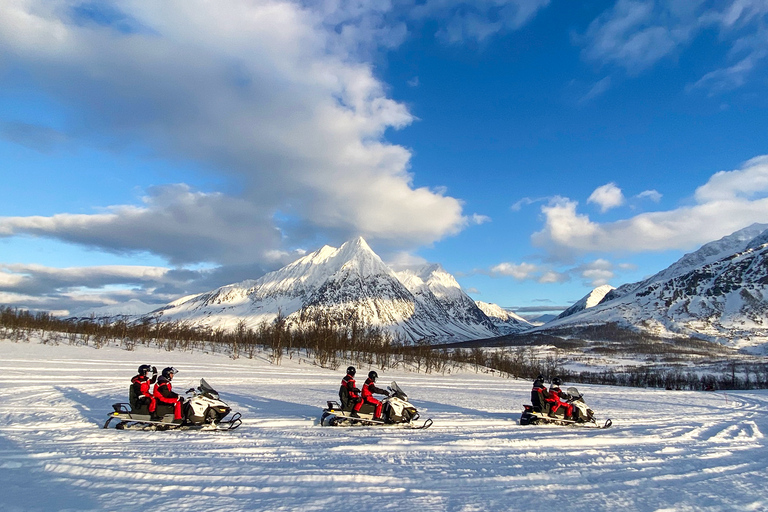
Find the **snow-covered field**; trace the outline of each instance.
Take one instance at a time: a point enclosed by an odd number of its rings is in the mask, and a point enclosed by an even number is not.
[[[319,427],[316,422],[325,400],[335,399],[342,373],[286,359],[277,367],[262,359],[230,359],[226,356],[141,349],[131,352],[112,347],[100,348],[0,342],[0,511],[100,510],[264,511],[297,510],[499,511],[514,510],[768,510],[768,392],[713,393],[584,386],[580,388],[600,419],[613,418],[613,427],[607,430],[517,425],[522,403],[528,401],[530,383],[469,372],[444,376],[382,371],[380,384],[395,379],[425,417],[435,421],[429,430],[411,430]],[[129,381],[140,363],[178,367],[174,389],[185,390],[204,376],[245,419],[241,428],[228,432],[173,431],[159,432],[105,430],[101,428],[113,402],[126,401]]]

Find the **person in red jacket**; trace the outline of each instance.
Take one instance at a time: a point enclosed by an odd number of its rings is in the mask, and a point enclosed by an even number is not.
[[[131,382],[133,387],[131,399],[131,406],[133,410],[140,413],[149,414],[155,412],[155,402],[154,398],[150,392],[150,386],[156,382],[157,378],[157,371],[156,367],[144,364],[138,368],[138,374],[131,379]],[[149,376],[150,369],[152,372],[152,377]]]
[[[375,382],[378,377],[377,371],[370,371],[362,389],[362,395],[363,403],[371,404],[375,406],[375,410],[373,418],[375,420],[381,420],[382,406],[383,406],[382,402],[373,397],[373,393],[389,395],[388,391],[376,387]]]
[[[357,370],[352,366],[347,368],[345,377],[342,378],[339,394],[343,410],[351,406],[351,416],[355,417],[359,417],[358,413],[363,403],[360,393],[360,391],[356,386],[354,377]]]
[[[560,389],[561,381],[560,377],[554,377],[551,382],[551,385],[549,391],[549,395],[545,400],[551,403],[552,405],[549,416],[554,416],[561,405],[565,408],[565,412],[564,419],[571,419],[573,412],[573,405],[563,401],[571,398],[572,397]]]
[[[164,414],[168,409],[172,408],[174,416],[174,421],[182,421],[182,406],[185,399],[172,391],[172,386],[171,382],[174,376],[179,371],[172,367],[168,367],[163,370],[154,387],[153,394],[156,401],[156,415],[162,418]]]

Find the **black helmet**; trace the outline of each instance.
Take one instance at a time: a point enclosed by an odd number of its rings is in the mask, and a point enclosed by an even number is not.
[[[141,375],[145,375],[150,372],[151,368],[151,366],[146,364],[142,365],[140,365],[138,369],[138,373]]]
[[[173,377],[171,376],[179,372],[178,371],[178,370],[173,367],[168,367],[162,370],[162,376],[169,379]]]
[[[541,374],[539,374],[536,378],[535,380],[538,381],[544,381],[546,377]]]
[[[354,376],[356,372],[356,371],[355,367],[351,366],[349,366],[346,371],[347,374]]]
[[[560,386],[562,382],[560,378],[558,377],[554,377],[551,382],[552,382],[552,384],[556,386]]]
[[[377,372],[373,371],[368,372],[368,376],[371,380],[375,382],[378,377],[378,376]]]

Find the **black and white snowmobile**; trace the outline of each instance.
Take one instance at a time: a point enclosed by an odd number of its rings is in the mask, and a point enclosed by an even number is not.
[[[588,427],[607,428],[612,425],[612,419],[607,419],[602,425],[598,424],[593,412],[586,404],[581,393],[574,387],[569,387],[566,392],[571,397],[566,401],[573,406],[573,415],[569,418],[565,418],[565,408],[561,406],[555,414],[550,411],[550,403],[546,402],[543,397],[539,396],[538,404],[529,405],[525,404],[520,419],[520,425],[554,424],[559,425],[572,425]]]
[[[229,419],[225,419],[232,409],[220,398],[218,393],[202,378],[197,388],[190,388],[186,393],[188,397],[182,407],[183,419],[179,420],[174,420],[172,412],[159,417],[150,414],[145,406],[138,405],[132,385],[129,392],[130,403],[116,403],[112,406],[114,411],[109,414],[103,428],[107,429],[112,421],[118,421],[115,429],[153,429],[157,430],[180,429],[232,430],[242,424],[240,412],[234,413]]]
[[[320,421],[321,426],[388,426],[417,429],[425,429],[432,425],[432,420],[428,419],[422,424],[418,425],[414,423],[419,419],[419,414],[415,406],[410,403],[407,396],[394,380],[387,388],[389,395],[381,400],[383,405],[382,410],[381,420],[373,420],[375,406],[365,402],[355,417],[350,403],[342,404],[336,401],[328,401],[327,406],[323,411]]]

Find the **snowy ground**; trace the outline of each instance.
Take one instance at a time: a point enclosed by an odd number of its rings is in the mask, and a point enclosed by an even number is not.
[[[580,388],[600,419],[612,417],[614,426],[606,430],[517,425],[522,405],[529,397],[530,383],[469,372],[445,376],[381,371],[382,382],[396,379],[425,417],[435,420],[432,428],[420,431],[319,427],[316,422],[324,401],[335,398],[342,373],[286,360],[278,367],[264,361],[142,349],[132,352],[119,349],[44,345],[0,340],[0,511],[100,510],[152,510],[167,506],[177,511],[306,510],[504,511],[509,510],[768,510],[768,392],[708,393],[586,386]],[[105,430],[101,429],[113,402],[126,401],[128,383],[140,363],[178,367],[175,389],[184,390],[204,376],[244,418],[244,425],[232,432],[156,432]]]

